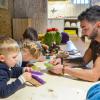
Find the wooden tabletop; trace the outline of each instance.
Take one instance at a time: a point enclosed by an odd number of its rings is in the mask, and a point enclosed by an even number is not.
[[[43,77],[43,78],[46,82],[47,83],[43,85],[38,87],[35,87],[31,85],[27,85],[21,89],[14,93],[14,94],[7,98],[1,99],[0,100],[75,100],[73,99],[78,100],[85,100],[86,95],[89,88],[93,83],[84,81],[78,80],[67,75],[63,76],[65,77],[61,76],[57,76],[51,75],[45,73]],[[9,80],[12,81],[13,81],[13,79]]]

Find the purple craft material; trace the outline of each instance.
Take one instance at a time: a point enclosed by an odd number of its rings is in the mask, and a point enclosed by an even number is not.
[[[32,73],[32,78],[36,79],[36,80],[42,84],[44,84],[46,82],[42,79],[38,77],[40,76],[33,74]]]
[[[32,74],[41,75],[43,75],[43,73],[38,71],[31,71]]]

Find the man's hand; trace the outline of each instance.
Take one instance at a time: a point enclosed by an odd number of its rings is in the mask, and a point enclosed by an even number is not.
[[[59,64],[55,66],[49,71],[55,74],[59,74],[58,75],[63,73],[63,65]]]
[[[61,59],[59,58],[55,59],[54,59],[49,62],[54,65],[61,64]]]

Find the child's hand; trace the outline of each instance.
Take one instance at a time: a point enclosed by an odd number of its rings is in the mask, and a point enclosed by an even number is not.
[[[37,87],[38,86],[42,85],[40,84],[42,83],[39,83],[36,79],[32,78],[32,74],[28,72],[24,72],[22,75],[25,79],[25,81],[30,83]]]
[[[34,70],[30,67],[24,67],[23,72],[30,72]]]
[[[47,50],[49,49],[49,46],[45,44],[42,44],[42,47]]]
[[[32,74],[28,72],[24,72],[22,75],[25,79],[26,81],[30,81],[32,78]]]
[[[44,56],[40,56],[38,59],[39,62],[42,62],[46,60]]]
[[[61,59],[59,58],[55,59],[54,59],[49,62],[54,65],[61,64]]]

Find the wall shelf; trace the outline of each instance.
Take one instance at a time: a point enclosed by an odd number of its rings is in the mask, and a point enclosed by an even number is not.
[[[80,25],[78,24],[80,24],[77,18],[67,18],[69,19],[64,19],[64,31],[70,35],[74,35],[77,34],[78,36],[78,33]]]

